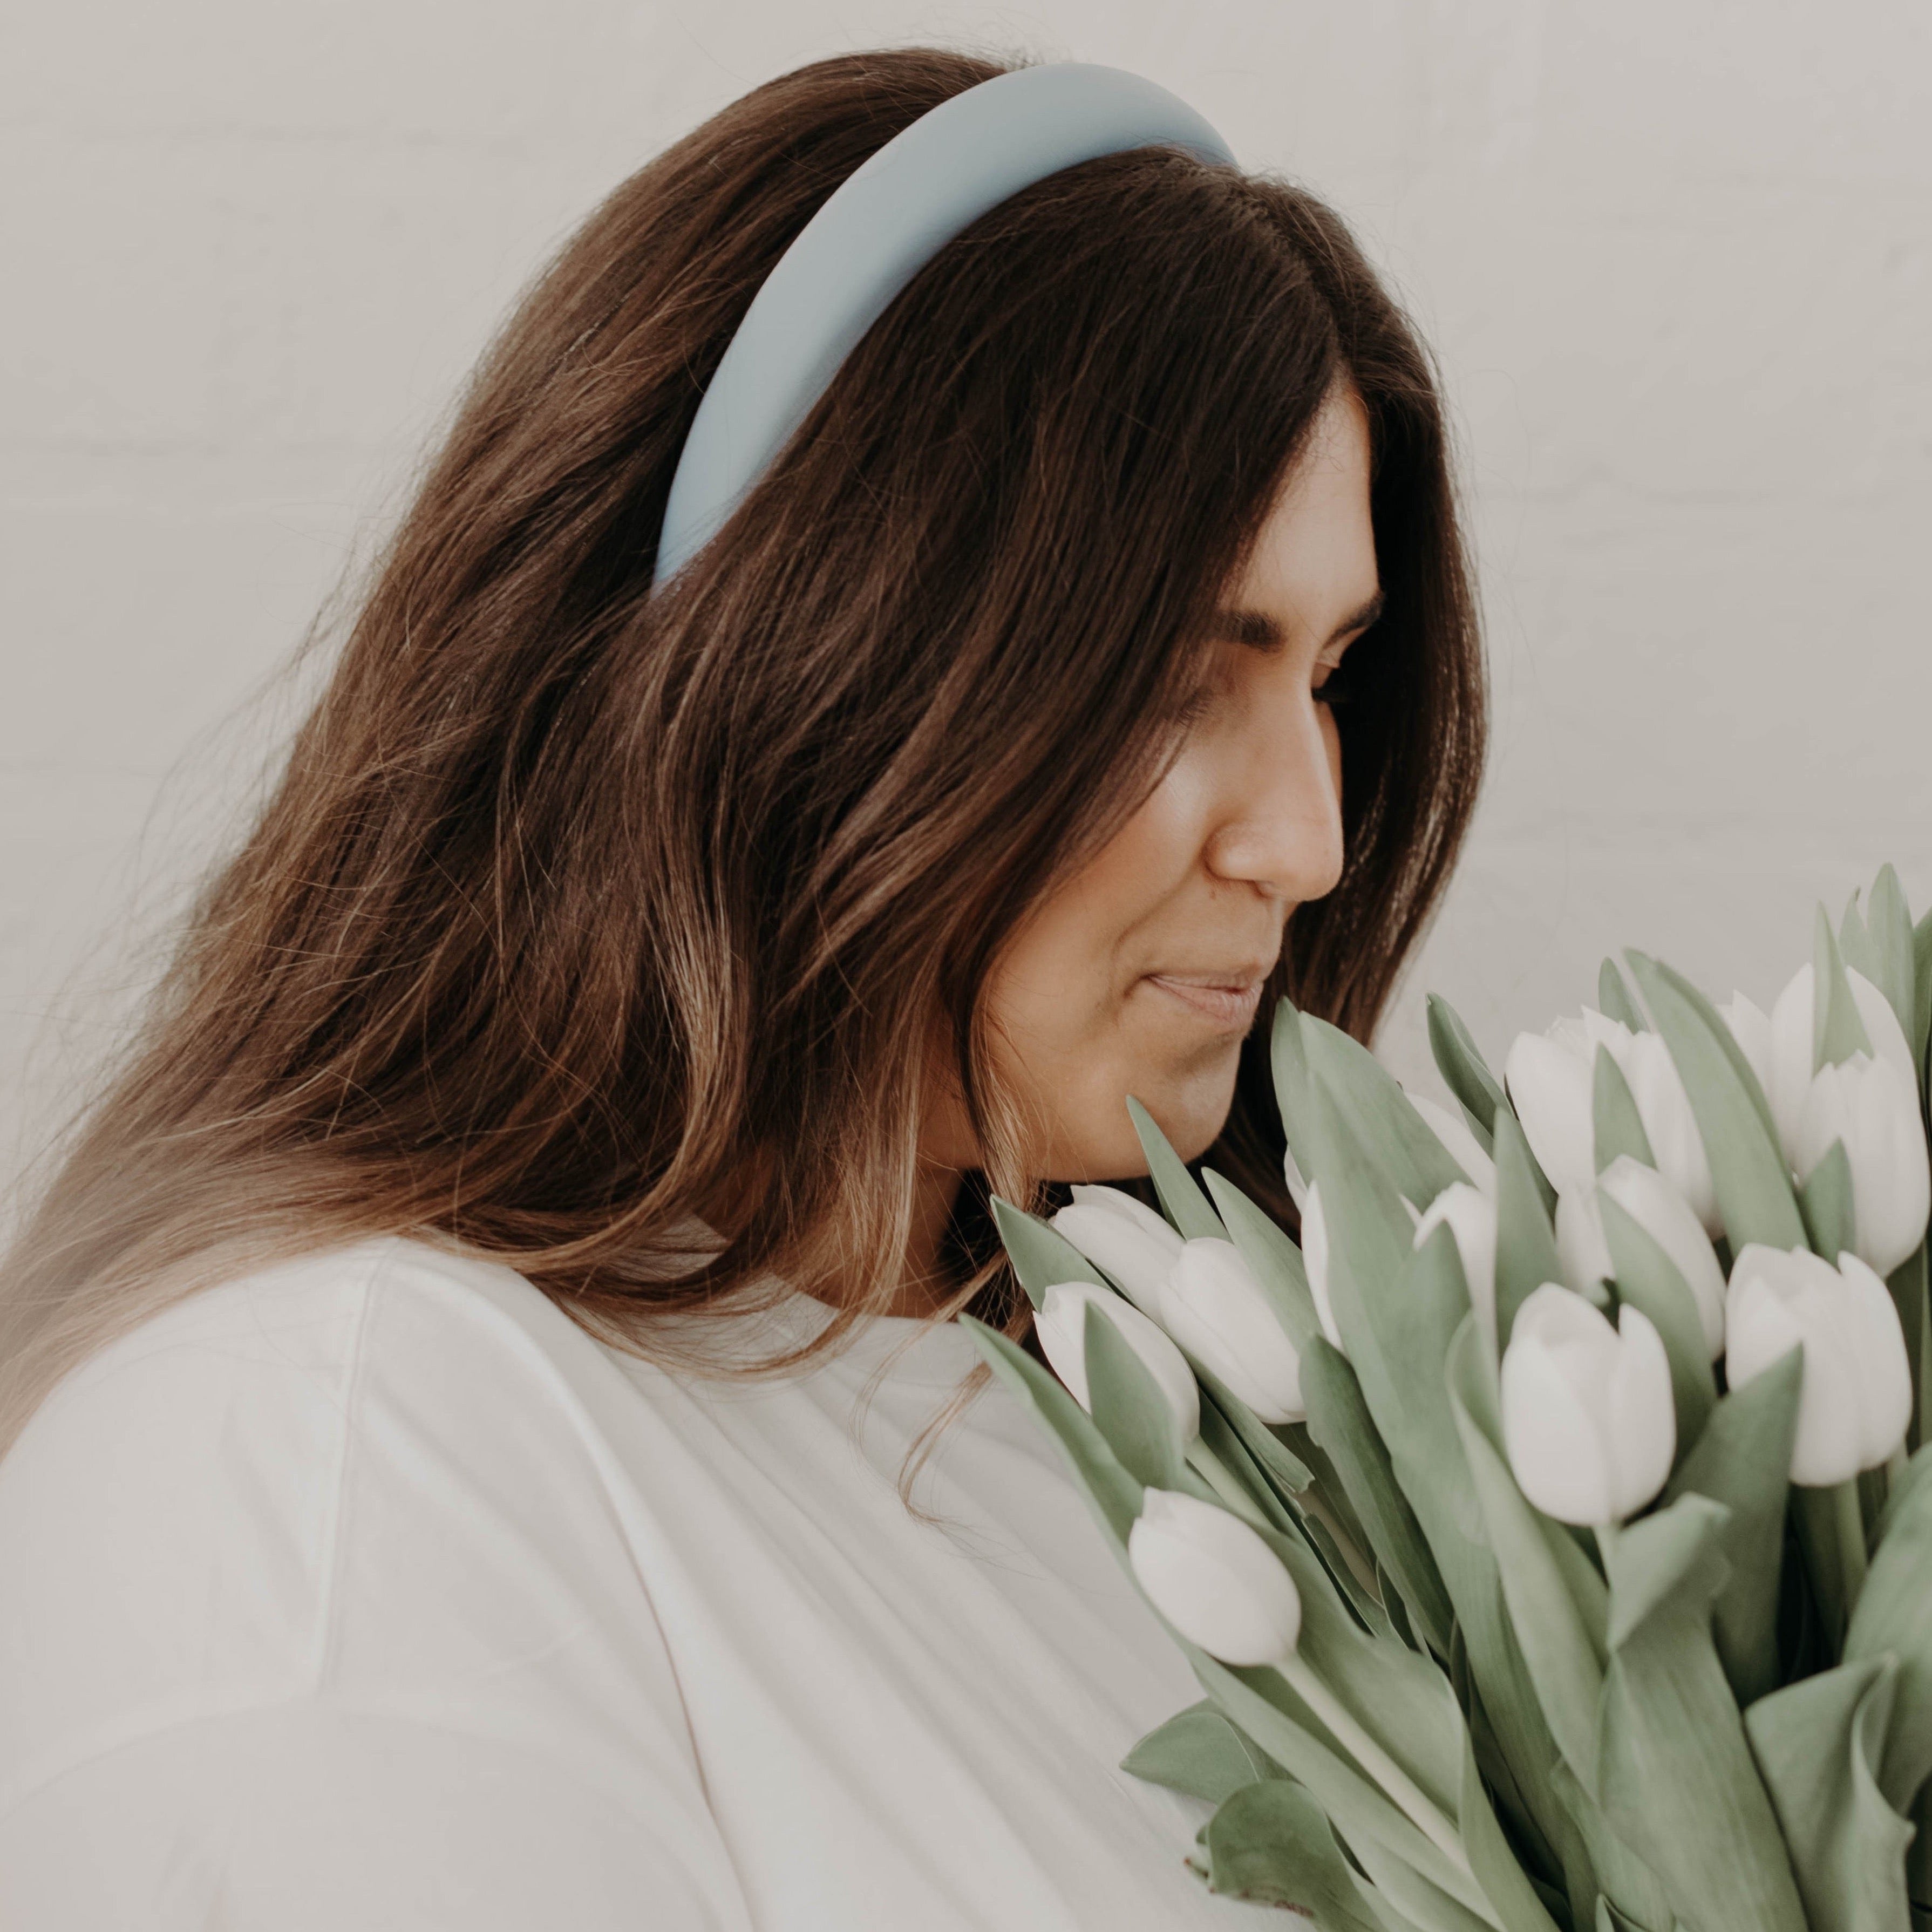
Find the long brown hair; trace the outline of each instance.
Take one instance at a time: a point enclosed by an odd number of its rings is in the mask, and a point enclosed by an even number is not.
[[[826,60],[756,88],[624,182],[565,246],[493,346],[387,552],[263,814],[200,896],[148,1018],[74,1137],[6,1266],[0,1444],[67,1366],[221,1268],[333,1240],[407,1230],[508,1262],[596,1333],[647,1351],[660,1312],[712,1304],[776,1271],[857,1316],[888,1304],[908,1233],[926,1070],[951,1066],[980,1130],[988,1185],[1035,1198],[986,1073],[979,991],[1027,909],[1145,793],[1210,611],[1334,383],[1352,382],[1368,410],[1384,616],[1353,654],[1342,730],[1347,860],[1339,889],[1292,920],[1279,988],[1366,1037],[1446,877],[1472,805],[1484,738],[1480,658],[1428,358],[1336,217],[1301,190],[1160,149],[1093,160],[1015,195],[939,252],[869,332],[778,461],[705,553],[654,596],[653,543],[679,448],[707,378],[760,280],[833,187],[915,116],[1000,70],[957,53],[919,49]],[[1280,1136],[1258,1038],[1214,1162],[1281,1209]],[[708,1264],[668,1280],[662,1256],[696,1216],[731,1235]],[[968,1262],[956,1297],[1007,1319],[1010,1283]]]

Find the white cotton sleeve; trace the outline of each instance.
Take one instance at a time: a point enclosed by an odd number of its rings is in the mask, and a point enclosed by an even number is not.
[[[748,1924],[730,1876],[691,1817],[688,1792],[668,1791],[660,1810],[614,1795],[522,1748],[388,1717],[352,1714],[314,1702],[182,1724],[90,1760],[35,1791],[0,1822],[0,1924],[14,1932],[740,1932]]]
[[[594,1412],[624,1390],[603,1353],[527,1283],[506,1271],[392,1241],[311,1258],[199,1294],[112,1345],[58,1389],[0,1465],[0,1928],[8,1932],[745,1932],[750,1922],[740,1881],[710,1805],[678,1680],[652,1606],[650,1520],[613,1472]]]

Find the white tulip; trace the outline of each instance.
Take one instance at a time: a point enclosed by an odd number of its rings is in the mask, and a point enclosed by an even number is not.
[[[1772,1098],[1773,1088],[1771,1018],[1744,993],[1734,991],[1730,1001],[1718,1005],[1716,1009],[1756,1076],[1768,1100]]]
[[[1412,1240],[1413,1248],[1419,1250],[1439,1226],[1448,1225],[1455,1240],[1470,1300],[1492,1354],[1496,1346],[1496,1262],[1498,1232],[1497,1210],[1493,1199],[1470,1184],[1455,1184],[1438,1195],[1417,1223]]]
[[[1594,1066],[1598,1048],[1607,1048],[1628,1086],[1658,1168],[1689,1203],[1709,1234],[1722,1232],[1708,1159],[1682,1079],[1660,1035],[1634,1032],[1622,1023],[1587,1008],[1579,1018],[1560,1020],[1544,1035],[1520,1034],[1506,1060],[1505,1076],[1510,1096],[1538,1162],[1558,1192],[1591,1186],[1595,1180]]]
[[[1072,1188],[1072,1204],[1059,1210],[1051,1224],[1082,1256],[1102,1269],[1144,1313],[1158,1317],[1160,1290],[1180,1252],[1182,1238],[1160,1214],[1120,1189],[1078,1184]]]
[[[1567,1285],[1580,1293],[1595,1281],[1614,1279],[1615,1270],[1603,1224],[1600,1198],[1608,1196],[1655,1241],[1692,1291],[1708,1354],[1713,1360],[1723,1352],[1725,1280],[1720,1262],[1702,1226],[1680,1194],[1654,1169],[1624,1155],[1610,1165],[1588,1193],[1576,1191],[1559,1196],[1556,1218],[1557,1244]]]
[[[1888,1275],[1914,1252],[1924,1239],[1932,1205],[1932,1174],[1916,1085],[1892,1061],[1857,1052],[1844,1063],[1825,1066],[1814,1076],[1800,1111],[1795,1167],[1807,1178],[1836,1142],[1844,1144],[1852,1180],[1854,1252],[1882,1275]]]
[[[1545,1174],[1559,1192],[1592,1185],[1595,1172],[1592,1087],[1594,1043],[1571,1036],[1576,1022],[1564,1021],[1545,1034],[1521,1034],[1514,1042],[1505,1060],[1505,1082],[1509,1096],[1534,1156]]]
[[[1746,1385],[1797,1345],[1803,1348],[1803,1369],[1790,1479],[1805,1486],[1827,1486],[1884,1463],[1903,1443],[1913,1406],[1913,1390],[1902,1330],[1892,1296],[1876,1272],[1852,1254],[1840,1254],[1838,1268],[1804,1249],[1785,1251],[1750,1244],[1736,1258],[1726,1296],[1727,1374],[1732,1389]]]
[[[1183,1492],[1149,1487],[1127,1541],[1130,1564],[1142,1588],[1157,1611],[1187,1640],[1226,1664],[1246,1667],[1279,1664],[1293,1655],[1300,1634],[1301,1608],[1298,1592],[1290,1573],[1254,1529],[1227,1510]]]
[[[1199,1432],[1198,1384],[1180,1350],[1160,1328],[1117,1294],[1091,1283],[1075,1282],[1050,1286],[1034,1315],[1034,1328],[1049,1365],[1077,1401],[1090,1412],[1092,1406],[1085,1360],[1085,1324],[1088,1306],[1096,1306],[1114,1324],[1154,1377],[1176,1420],[1184,1442],[1192,1442]]]
[[[1160,1324],[1184,1351],[1220,1379],[1264,1422],[1276,1425],[1305,1420],[1297,1352],[1245,1259],[1232,1243],[1204,1237],[1187,1240],[1161,1294]]]
[[[1464,1172],[1470,1182],[1493,1198],[1497,1187],[1495,1163],[1461,1114],[1424,1096],[1409,1094],[1408,1102]]]
[[[1801,968],[1779,996],[1769,1016],[1761,1063],[1733,1019],[1732,1032],[1754,1066],[1770,1103],[1786,1159],[1795,1170],[1803,1171],[1799,1157],[1801,1117],[1814,1074],[1816,976],[1812,965]],[[1874,1058],[1892,1063],[1916,1092],[1918,1072],[1899,1022],[1884,995],[1872,982],[1854,970],[1846,969],[1853,1004],[1873,1047]],[[1755,1030],[1748,1014],[1744,1016],[1747,1030]],[[1738,994],[1732,1003],[1734,1010],[1743,998]]]
[[[1593,1285],[1612,1280],[1615,1274],[1595,1186],[1568,1188],[1558,1193],[1555,1217],[1555,1234],[1563,1282],[1574,1292],[1585,1294]]]
[[[1329,1285],[1330,1246],[1318,1183],[1310,1186],[1302,1211],[1301,1248],[1304,1270],[1324,1336],[1335,1348],[1346,1354],[1334,1311]]]
[[[1621,1521],[1652,1499],[1668,1478],[1676,1444],[1674,1407],[1667,1355],[1654,1324],[1633,1304],[1623,1304],[1616,1329],[1584,1298],[1556,1284],[1544,1284],[1526,1298],[1516,1314],[1501,1372],[1501,1406],[1505,1447],[1513,1472],[1526,1496],[1544,1514],[1570,1524],[1601,1526]]]
[[[1707,1234],[1714,1238],[1723,1232],[1712,1174],[1700,1132],[1681,1076],[1662,1037],[1654,1032],[1629,1034],[1623,1052],[1612,1051],[1628,1084],[1654,1156],[1655,1167],[1687,1203]]]

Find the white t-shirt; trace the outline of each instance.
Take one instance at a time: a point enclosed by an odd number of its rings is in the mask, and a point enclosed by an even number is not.
[[[1247,1918],[1252,1908],[1210,1897],[1183,1864],[1204,1810],[1115,1768],[1137,1737],[1199,1695],[1185,1663],[1125,1577],[1045,1434],[996,1386],[950,1428],[915,1496],[940,1523],[909,1514],[896,1487],[907,1448],[977,1358],[963,1331],[885,1320],[828,1366],[778,1382],[682,1379],[597,1343],[513,1271],[394,1238],[304,1258],[194,1296],[103,1351],[58,1388],[0,1466],[0,1925],[8,1932],[843,1932],[1178,1928]]]

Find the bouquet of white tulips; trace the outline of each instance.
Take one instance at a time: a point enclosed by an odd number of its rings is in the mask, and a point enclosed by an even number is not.
[[[1932,1196],[1924,1102],[1932,1000],[1932,917],[1916,929],[1890,868],[1834,929],[1821,913],[1813,958],[1766,1012],[1740,994],[1721,1008],[1654,959],[1605,962],[1594,1009],[1514,1043],[1499,1082],[1447,1006],[1430,1003],[1430,1040],[1456,1110],[1408,1094],[1357,1042],[1284,1004],[1273,1046],[1300,1245],[1219,1174],[1192,1175],[1136,1107],[1162,1214],[1117,1190],[1079,1186],[1050,1226],[1000,1204],[1002,1229],[1047,1363],[975,1324],[987,1360],[1053,1433],[1139,1587],[1188,1654],[1207,1696],[1138,1744],[1125,1768],[1214,1804],[1191,1861],[1216,1891],[1288,1906],[1337,1932],[1924,1932],[1932,1916],[1932,1358],[1924,1238]]]

